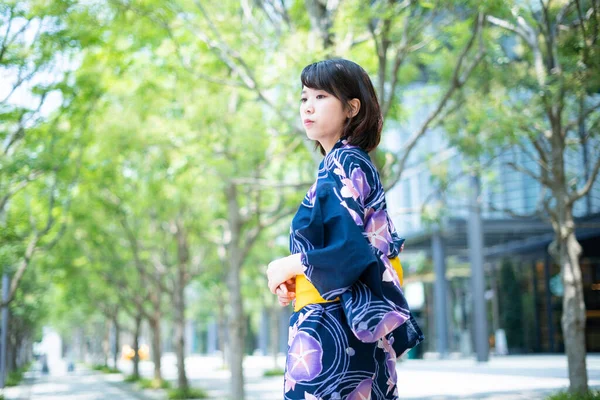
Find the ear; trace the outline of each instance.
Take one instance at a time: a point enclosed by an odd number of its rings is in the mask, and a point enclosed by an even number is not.
[[[359,113],[361,105],[360,100],[356,98],[349,100],[348,105],[349,103],[349,108],[347,116],[351,118],[355,116]]]

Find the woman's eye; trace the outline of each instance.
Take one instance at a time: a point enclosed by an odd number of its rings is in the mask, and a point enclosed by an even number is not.
[[[327,96],[321,94],[316,96],[318,98],[316,99],[321,99],[326,97]]]
[[[307,99],[305,98],[301,98],[300,101],[302,103],[306,102]]]

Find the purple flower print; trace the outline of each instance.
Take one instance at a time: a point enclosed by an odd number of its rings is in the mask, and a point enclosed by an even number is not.
[[[341,194],[344,198],[348,198],[352,197],[355,201],[358,199],[360,194],[359,194],[358,190],[354,187],[353,183],[350,179],[346,178],[341,179],[343,186],[341,190]]]
[[[372,207],[365,210],[365,231],[371,244],[378,249],[385,255],[389,254],[389,249],[392,238],[389,229],[387,215],[385,209],[375,211]]]
[[[386,395],[390,393],[390,392],[397,382],[396,363],[397,356],[392,346],[395,340],[392,335],[389,340],[385,337],[381,338],[378,344],[378,347],[383,349],[386,354],[386,366],[388,373],[388,378],[387,382],[388,387]]]
[[[318,341],[305,332],[299,331],[295,336],[289,349],[286,368],[289,376],[296,382],[307,381],[312,380],[321,373],[323,367],[322,362],[323,349]]]
[[[305,393],[305,399],[303,400],[322,400],[322,398],[319,398],[313,395],[306,392]]]
[[[396,311],[391,311],[384,315],[374,329],[370,330],[365,322],[360,323],[357,329],[353,329],[355,336],[363,342],[370,343],[375,342],[395,329],[400,326],[408,320],[408,316]]]
[[[346,202],[347,201],[343,201],[340,203],[344,208],[348,209],[347,210],[350,214],[353,220],[358,226],[362,226],[363,225],[363,221],[360,215],[355,211],[351,208],[350,208]]]
[[[354,187],[357,191],[361,200],[361,203],[364,204],[367,196],[370,194],[371,189],[368,182],[367,178],[365,174],[361,168],[357,168],[352,171],[350,179]]]
[[[284,376],[284,387],[285,393],[286,393],[291,390],[295,390],[296,381],[292,378],[290,377],[288,372],[286,372]]]
[[[372,389],[373,381],[372,379],[366,379],[361,381],[357,387],[353,390],[347,398],[347,400],[371,400],[371,393]]]
[[[313,205],[314,205],[316,194],[316,189],[317,183],[315,182],[310,188],[307,193],[307,196],[310,204]]]
[[[339,161],[334,159],[336,166],[333,172],[340,177],[343,186],[341,190],[341,195],[345,198],[352,198],[356,200],[360,199],[363,204],[367,195],[370,193],[370,188],[365,174],[359,167],[353,170],[350,177],[347,176],[342,165],[341,165]]]
[[[288,346],[292,346],[291,345],[298,331],[299,325],[300,325],[315,311],[313,310],[309,310],[309,311],[305,313],[301,313],[296,321],[293,326],[289,327],[288,338]]]

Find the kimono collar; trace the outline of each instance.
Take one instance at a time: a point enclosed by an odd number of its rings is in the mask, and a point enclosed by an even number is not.
[[[348,143],[347,139],[343,138],[340,138],[334,145],[331,150],[330,152],[338,148],[344,147],[344,146],[348,145]]]

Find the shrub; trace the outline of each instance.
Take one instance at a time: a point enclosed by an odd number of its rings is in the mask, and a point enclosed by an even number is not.
[[[23,379],[23,375],[25,371],[22,369],[17,369],[17,370],[9,372],[6,380],[5,385],[7,387],[17,386],[21,383]]]
[[[98,371],[105,373],[109,373],[110,374],[115,373],[119,373],[121,372],[119,369],[106,366],[101,364],[97,364],[92,366],[92,369]]]
[[[282,376],[284,375],[284,370],[280,368],[273,368],[275,369],[266,370],[263,375],[265,376],[263,377]]]
[[[134,383],[140,381],[141,378],[138,376],[132,375],[128,375],[124,380],[125,382],[130,383]]]
[[[203,390],[198,388],[194,388],[182,389],[176,388],[178,389],[173,389],[168,392],[168,400],[189,399],[204,399],[208,398],[208,394]]]
[[[600,400],[600,391],[592,390],[584,394],[565,392],[560,392],[547,397],[547,400]]]
[[[141,388],[146,389],[154,389],[152,390],[161,389],[170,389],[171,385],[168,381],[164,380],[158,381],[153,379],[141,378],[140,378],[138,382]]]

